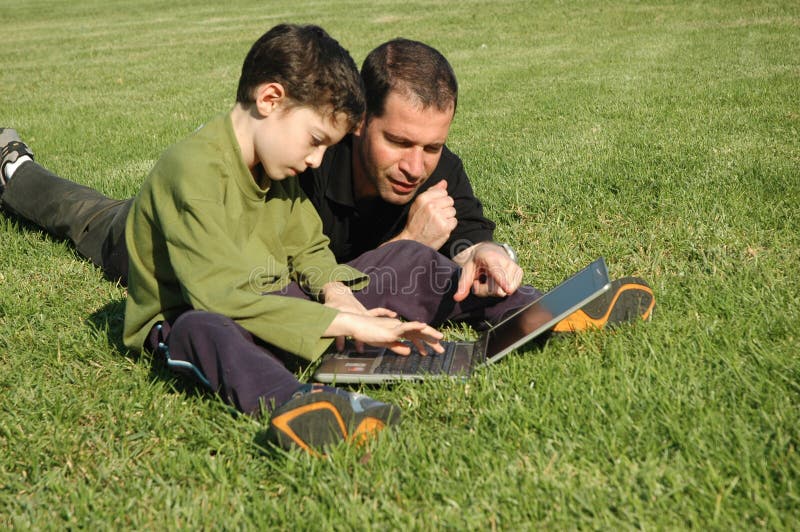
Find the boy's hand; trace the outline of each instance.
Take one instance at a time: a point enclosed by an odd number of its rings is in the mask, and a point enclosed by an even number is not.
[[[349,287],[338,281],[330,282],[323,286],[322,293],[324,305],[337,310],[350,313],[363,315],[396,317],[396,313],[388,309],[383,308],[367,309],[356,299]]]
[[[363,315],[340,312],[325,332],[325,336],[334,336],[338,337],[351,336],[357,344],[364,343],[375,346],[388,348],[397,354],[404,355],[410,354],[411,349],[403,340],[410,341],[422,354],[426,353],[428,347],[441,354],[444,350],[439,341],[443,338],[443,334],[423,322],[405,322],[392,317]],[[337,340],[337,347],[344,347]]]
[[[347,313],[366,316],[396,318],[397,314],[393,311],[381,307],[370,309],[366,309],[355,297],[349,287],[337,281],[328,283],[323,286],[322,292],[325,306]],[[341,335],[336,337],[336,344],[339,351],[344,349],[346,337]],[[356,349],[360,352],[363,350],[363,342],[359,340],[355,340]]]

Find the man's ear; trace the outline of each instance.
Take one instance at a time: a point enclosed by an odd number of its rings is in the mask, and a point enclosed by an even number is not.
[[[286,97],[285,90],[281,83],[275,82],[263,83],[256,89],[255,100],[255,106],[257,111],[261,116],[265,117],[275,110]]]

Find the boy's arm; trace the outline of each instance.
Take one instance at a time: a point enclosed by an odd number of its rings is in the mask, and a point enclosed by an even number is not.
[[[402,340],[412,343],[420,353],[426,354],[428,346],[438,353],[444,353],[444,348],[439,341],[444,337],[441,333],[428,325],[421,322],[405,322],[394,318],[371,316],[341,312],[334,319],[326,331],[326,336],[336,336],[342,338],[346,336],[352,337],[358,343],[366,343],[374,346],[385,347],[401,355],[408,355],[411,351],[410,346]]]
[[[280,283],[280,272],[270,265],[271,257],[250,258],[239,248],[220,221],[225,219],[224,207],[213,201],[195,201],[182,206],[179,216],[161,225],[169,260],[184,297],[193,308],[217,313],[230,317],[260,339],[307,359],[314,360],[330,343],[330,339],[324,338],[324,333],[338,312],[321,304],[296,298],[273,295],[263,296],[264,288],[271,282]],[[273,262],[280,262],[277,257]]]
[[[296,298],[273,295],[265,296],[252,286],[237,286],[248,272],[240,267],[237,252],[224,229],[215,222],[222,217],[213,216],[212,207],[200,205],[198,210],[186,209],[192,230],[175,229],[181,224],[173,224],[165,234],[171,260],[186,296],[195,308],[219,313],[233,318],[246,329],[265,341],[305,358],[314,359],[330,344],[332,337],[348,336],[360,342],[389,348],[400,354],[408,354],[411,348],[401,340],[408,340],[424,353],[426,345],[438,352],[444,351],[439,342],[443,335],[422,322],[404,322],[395,318],[390,311],[383,309],[366,310],[354,297],[349,288],[338,281],[328,282],[319,290],[331,300],[351,301],[360,308],[353,312],[344,312],[330,306]],[[208,243],[221,241],[219,248],[208,247]],[[216,280],[211,284],[200,282],[206,277]]]
[[[330,242],[322,230],[322,223],[313,205],[295,184],[296,197],[293,202],[289,229],[284,236],[284,244],[291,258],[294,278],[308,293],[319,299],[323,299],[322,289],[328,284],[338,282],[354,290],[364,288],[368,282],[368,278],[353,268],[345,264],[337,264],[336,259],[329,246]],[[330,301],[330,295],[323,298],[326,302]],[[339,290],[339,295],[345,296],[348,294]]]

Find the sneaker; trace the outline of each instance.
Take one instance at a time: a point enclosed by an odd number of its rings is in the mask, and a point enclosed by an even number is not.
[[[7,182],[5,175],[5,169],[6,165],[17,161],[19,157],[26,155],[33,158],[33,154],[26,144],[23,143],[14,129],[8,128],[0,128],[0,191],[4,188]]]
[[[308,384],[301,387],[290,399],[275,410],[271,415],[267,437],[284,449],[300,448],[314,455],[324,447],[344,441],[361,444],[387,426],[397,424],[400,419],[400,409],[393,405],[374,400],[366,396],[319,384]]]
[[[601,328],[634,321],[638,319],[650,320],[655,304],[654,292],[645,281],[636,277],[625,277],[613,281],[609,290],[556,324],[552,331],[558,333],[566,333],[586,330],[592,328]]]

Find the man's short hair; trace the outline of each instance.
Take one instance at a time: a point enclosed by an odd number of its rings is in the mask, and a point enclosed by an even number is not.
[[[397,91],[419,102],[423,108],[435,108],[442,111],[452,108],[454,112],[457,104],[458,87],[455,74],[450,64],[442,54],[432,47],[420,42],[401,38],[396,38],[377,47],[366,57],[362,65],[361,74],[366,89],[367,109],[367,117],[383,115],[386,100],[390,92]]]
[[[351,130],[360,122],[365,108],[364,89],[356,64],[348,52],[321,27],[312,25],[279,24],[270,29],[253,44],[244,61],[237,91],[237,102],[244,104],[253,103],[256,89],[264,83],[277,82],[283,86],[291,103],[321,111],[332,110],[334,114],[345,113]]]

